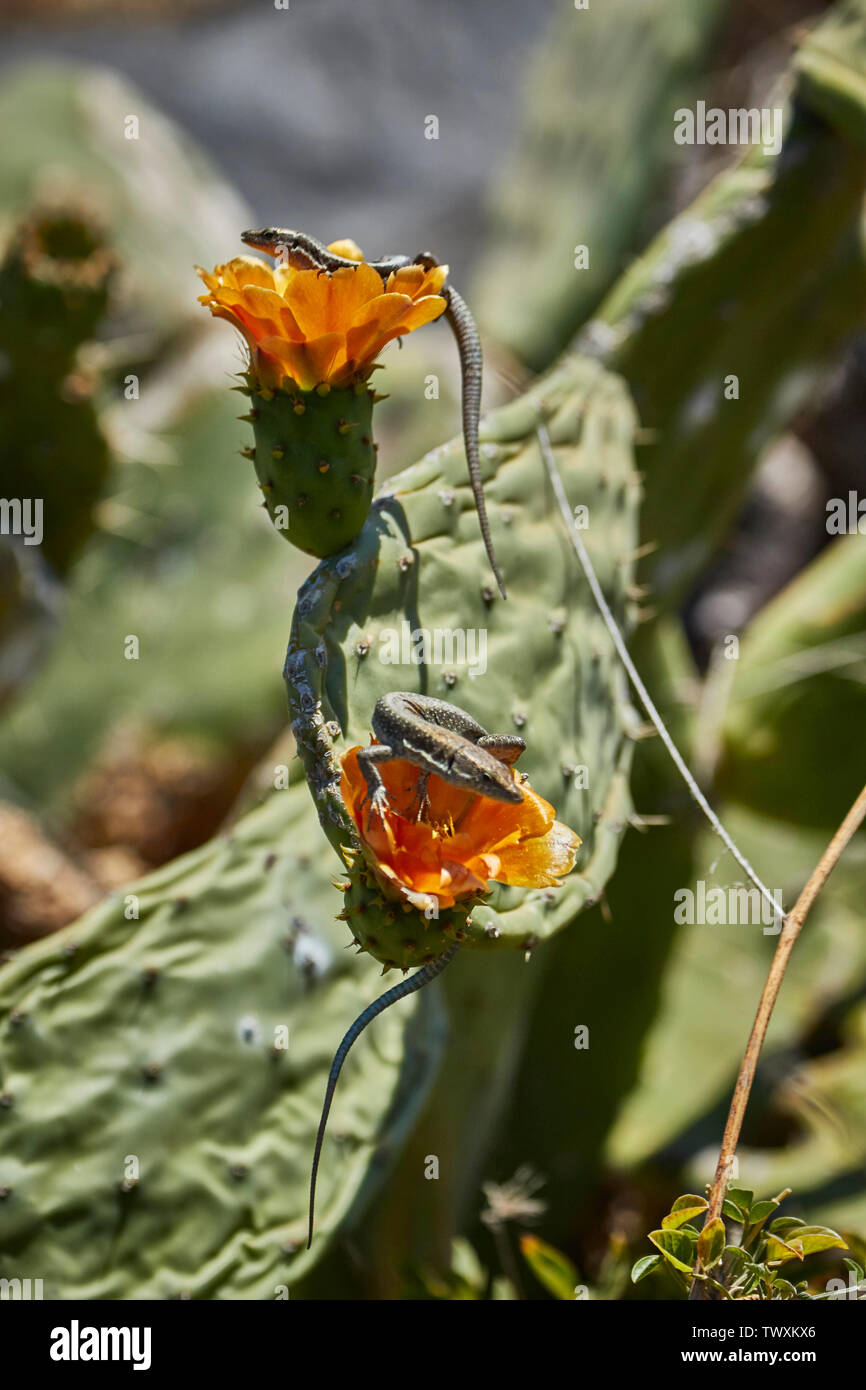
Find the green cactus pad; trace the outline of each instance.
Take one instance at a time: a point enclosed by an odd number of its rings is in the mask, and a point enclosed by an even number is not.
[[[656,209],[677,167],[671,156],[672,112],[690,93],[717,32],[724,0],[608,0],[603,4],[586,5],[577,17],[573,5],[551,6],[551,22],[532,59],[523,94],[516,147],[493,188],[490,213],[490,243],[476,277],[470,301],[492,337],[535,370],[543,370],[568,343],[631,255],[640,250],[645,232],[647,199]],[[505,285],[520,285],[520,293],[502,293]]]
[[[327,1250],[328,1236],[363,1204],[415,1117],[440,1058],[444,1028],[435,990],[384,1017],[356,1046],[346,1070],[349,1089],[336,1100],[330,1163],[321,1183],[316,1243],[305,1250],[308,1169],[334,1040],[376,992],[377,967],[346,952],[343,928],[333,919],[340,900],[322,867],[321,835],[303,783],[297,779],[212,842],[113,896],[73,925],[24,951],[0,975],[0,1277],[41,1278],[48,1299],[279,1299],[295,1295],[297,1281]]]
[[[576,869],[559,888],[527,889],[497,886],[483,905],[474,905],[465,931],[467,948],[530,947],[568,923],[580,908],[598,898],[615,864],[618,842],[630,812],[627,781],[635,720],[620,667],[553,500],[536,435],[545,424],[571,501],[589,509],[585,541],[606,594],[625,629],[635,616],[629,594],[636,543],[639,486],[632,459],[634,412],[620,381],[592,363],[571,358],[520,399],[484,421],[482,457],[491,475],[486,484],[492,531],[508,582],[509,600],[500,600],[481,545],[461,447],[455,440],[387,483],[354,546],[318,567],[299,593],[286,667],[293,726],[323,827],[337,850],[358,852],[358,837],[339,793],[339,758],[350,746],[369,743],[369,720],[377,698],[387,691],[417,689],[465,708],[491,733],[519,732],[528,744],[521,763],[534,788],[583,839]],[[349,929],[377,959],[406,968],[443,951],[453,935],[418,911],[402,912],[398,925],[384,921],[386,909],[369,905],[361,937],[351,916]],[[420,666],[410,657],[404,628],[431,633],[430,660]],[[459,662],[459,636],[486,649],[486,671]],[[353,882],[348,909],[357,905]]]
[[[376,395],[363,382],[353,387],[338,389],[322,386],[312,391],[264,390],[251,386],[250,417],[255,437],[253,461],[270,519],[285,538],[306,553],[322,558],[342,550],[359,534],[371,506],[377,452],[372,438],[372,409]]]

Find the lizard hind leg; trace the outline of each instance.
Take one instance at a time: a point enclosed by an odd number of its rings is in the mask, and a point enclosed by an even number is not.
[[[459,946],[455,942],[440,956],[422,967],[410,977],[402,981],[387,991],[365,1009],[348,1029],[337,1049],[331,1066],[316,1139],[311,1173],[307,1249],[311,1246],[314,1227],[315,1201],[318,1170],[323,1142],[332,1101],[341,1070],[350,1049],[359,1036],[373,1019],[394,1003],[425,986],[438,976],[452,960]]]
[[[413,818],[417,822],[420,818],[424,808],[428,800],[428,795],[427,791],[429,776],[429,772],[422,772],[417,781],[415,794],[411,805],[409,809],[409,818]]]
[[[501,762],[509,766],[515,764],[526,748],[526,742],[519,735],[485,735],[478,740],[478,746],[489,752]]]

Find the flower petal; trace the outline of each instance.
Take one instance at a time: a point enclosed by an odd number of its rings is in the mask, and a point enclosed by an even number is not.
[[[496,876],[497,880],[516,886],[541,887],[555,885],[559,879],[573,869],[577,851],[581,843],[580,837],[563,824],[555,820],[553,827],[546,835],[532,837],[515,845],[504,848],[499,852],[500,870]]]
[[[551,886],[573,868],[580,837],[555,819],[554,809],[521,779],[522,803],[502,803],[455,786],[432,774],[427,781],[428,800],[417,819],[419,769],[401,758],[388,761],[379,768],[388,798],[384,815],[369,814],[365,784],[357,758],[360,748],[353,748],[342,758],[342,795],[363,840],[367,855],[388,881],[407,892],[434,894],[440,900],[486,892],[490,880],[527,887]]]
[[[297,269],[282,262],[273,266],[254,256],[239,256],[211,271],[196,268],[208,292],[198,298],[215,317],[224,318],[240,329],[250,346],[254,371],[260,363],[267,385],[282,385],[289,380],[307,391],[323,381],[342,386],[367,379],[384,344],[440,316],[447,304],[439,294],[447,274],[447,267],[408,266],[390,275],[387,290],[378,271],[364,261],[360,249],[351,241],[332,242],[331,250],[356,264],[330,272]]]

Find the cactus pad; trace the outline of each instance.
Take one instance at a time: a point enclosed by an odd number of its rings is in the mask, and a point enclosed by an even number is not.
[[[42,1277],[46,1299],[281,1298],[319,1257],[328,1241],[304,1251],[308,1169],[334,1038],[375,992],[376,967],[343,952],[343,931],[333,918],[340,899],[321,869],[321,836],[304,786],[297,781],[246,816],[227,834],[112,897],[78,922],[22,953],[0,973],[0,1277]],[[435,994],[429,991],[383,1018],[352,1053],[352,1088],[336,1100],[334,1133],[343,1135],[342,1158],[323,1182],[318,1225],[323,1236],[345,1220],[413,1120],[438,1060],[443,1032]]]

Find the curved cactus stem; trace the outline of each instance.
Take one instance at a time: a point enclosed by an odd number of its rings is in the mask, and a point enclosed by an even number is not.
[[[355,1020],[345,1034],[335,1054],[329,1076],[315,1145],[310,1184],[309,1215],[307,1249],[311,1248],[313,1233],[316,1187],[319,1162],[330,1109],[338,1080],[347,1055],[357,1038],[376,1017],[393,1004],[429,984],[441,973],[454,957],[458,949],[456,942],[445,953],[422,967],[412,975],[387,991],[365,1009]]]
[[[615,864],[616,848],[630,813],[627,783],[637,717],[628,700],[626,679],[562,525],[538,449],[538,424],[547,428],[565,484],[590,528],[585,542],[619,627],[629,630],[636,614],[631,582],[636,549],[639,485],[632,450],[636,414],[622,384],[594,363],[569,357],[523,397],[486,418],[483,459],[496,467],[487,500],[510,589],[507,606],[498,598],[479,539],[460,441],[444,446],[387,483],[353,546],[321,563],[299,591],[285,667],[293,729],[321,824],[343,863],[347,845],[357,860],[345,909],[354,938],[384,964],[409,967],[448,948],[451,923],[429,921],[417,909],[357,885],[357,876],[370,870],[341,796],[341,761],[349,748],[368,742],[370,715],[382,693],[410,689],[458,704],[487,729],[515,731],[527,742],[527,767],[533,787],[583,840],[578,870],[556,887],[495,887],[487,901],[474,905],[462,939],[467,949],[529,949],[569,923],[581,908],[597,900]],[[470,659],[469,637],[485,648],[483,665]],[[430,643],[422,654],[408,649],[419,637]]]

